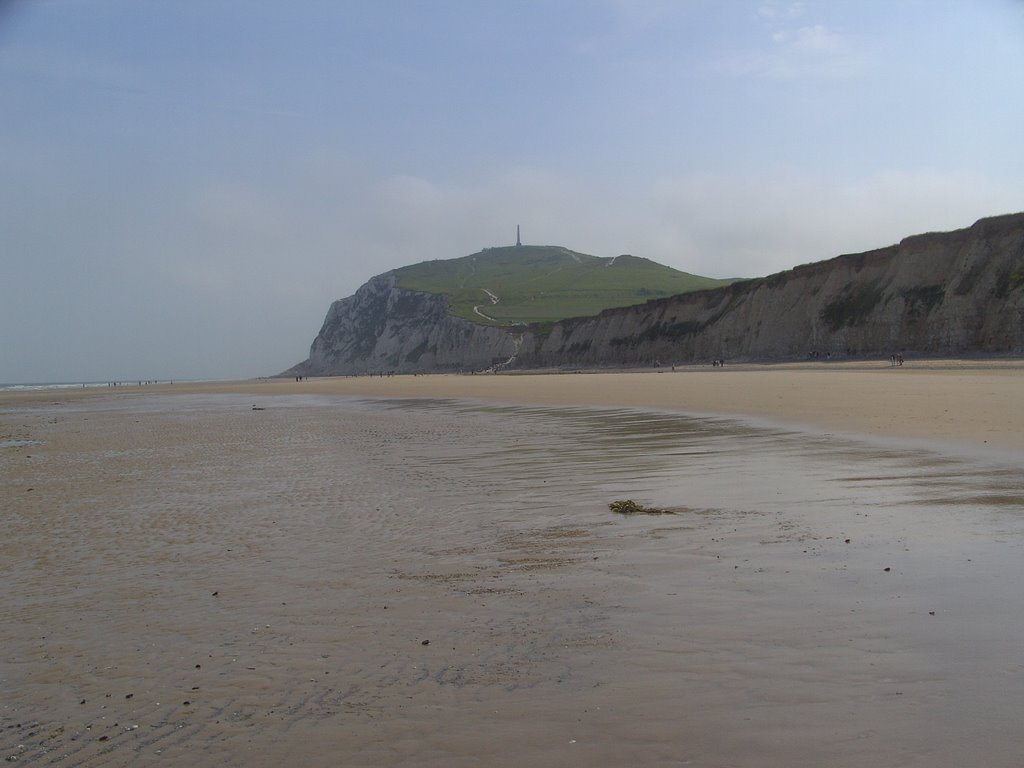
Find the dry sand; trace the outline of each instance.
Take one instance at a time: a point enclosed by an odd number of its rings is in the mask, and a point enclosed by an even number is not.
[[[1021,367],[1016,364],[933,363],[898,369],[846,366],[697,369],[652,373],[264,381],[0,395],[0,498],[3,508],[0,686],[0,755],[27,765],[375,765],[1012,766],[1024,751],[1024,621]],[[621,518],[606,508],[617,497],[675,509],[673,516]],[[681,416],[670,412],[754,416],[755,422]],[[852,439],[833,430],[886,439]]]

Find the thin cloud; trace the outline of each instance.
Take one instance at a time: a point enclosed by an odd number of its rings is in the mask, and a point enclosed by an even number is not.
[[[765,2],[760,5],[757,10],[757,15],[766,19],[791,18],[798,18],[804,14],[805,6],[804,2],[792,2],[788,3],[770,2]]]
[[[822,25],[815,25],[798,29],[792,46],[798,50],[814,53],[835,54],[843,52],[848,46],[841,36]]]
[[[759,7],[756,14],[754,42],[744,47],[726,49],[708,61],[704,69],[710,72],[733,77],[756,77],[780,79],[811,78],[850,78],[865,74],[874,68],[874,58],[864,45],[828,25],[820,23],[804,24],[804,6],[800,2],[784,6],[772,3]]]
[[[911,234],[969,226],[976,219],[1019,208],[1013,190],[978,176],[925,169],[880,171],[843,183],[793,170],[777,169],[772,172],[742,177],[708,174],[665,180],[651,188],[649,246],[659,260],[692,266],[692,271],[715,276],[758,276],[846,253],[887,246]]]

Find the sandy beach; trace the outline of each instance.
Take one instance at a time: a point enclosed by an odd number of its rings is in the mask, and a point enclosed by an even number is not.
[[[1016,766],[1024,749],[1024,596],[1019,588],[1024,537],[1024,365],[1010,361],[931,361],[891,369],[887,364],[746,366],[654,372],[276,380],[6,393],[0,395],[0,496],[3,508],[0,686],[0,755],[28,765],[692,766]],[[672,514],[617,517],[607,504],[626,497]]]
[[[191,383],[139,387],[128,384],[116,390],[116,394],[191,393],[232,393],[252,396],[297,394],[413,398],[449,398],[538,405],[618,406],[669,410],[693,414],[737,416],[812,430],[838,430],[860,435],[927,439],[967,444],[990,444],[1011,449],[1024,449],[1024,361],[1011,359],[913,361],[904,367],[892,367],[885,361],[764,365],[692,366],[648,372],[583,372],[574,374],[450,375],[379,377],[327,377],[302,380],[280,379]],[[25,392],[2,396],[10,403],[52,400],[52,392]],[[64,398],[110,391],[102,387],[59,392]]]

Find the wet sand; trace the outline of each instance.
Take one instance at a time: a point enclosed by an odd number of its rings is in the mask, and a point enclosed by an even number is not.
[[[322,377],[298,382],[288,379],[187,383],[143,387],[123,386],[113,391],[120,395],[166,393],[233,393],[253,396],[291,394],[349,395],[377,397],[444,397],[524,404],[618,406],[669,410],[700,415],[731,415],[811,430],[836,430],[855,434],[922,439],[1024,449],[1024,408],[1020,408],[1024,382],[1024,360],[1009,359],[915,360],[902,367],[891,367],[887,361],[764,365],[690,366],[646,372],[486,375],[447,375],[376,377]],[[50,392],[0,394],[0,402],[46,402],[55,396]],[[101,389],[60,391],[64,399],[109,390]]]
[[[28,765],[238,765],[555,766],[585,764],[731,766],[1017,766],[1024,698],[1024,597],[1018,589],[1024,530],[1019,407],[985,420],[1020,395],[1018,370],[979,370],[763,370],[529,377],[437,377],[193,385],[93,395],[42,393],[0,399],[0,494],[4,508],[0,752]],[[674,509],[674,515],[619,518],[606,505],[619,497]],[[959,388],[961,402],[953,416],[916,420],[908,391],[938,408]],[[807,402],[795,420],[784,409],[756,410],[778,400]],[[756,416],[758,421],[670,413],[656,408]],[[717,393],[745,391],[748,401],[699,401]],[[888,418],[867,422],[863,413],[902,403]],[[833,429],[913,439],[849,438]],[[847,403],[837,393],[851,391],[874,404]],[[810,431],[782,425],[787,420],[815,425]],[[973,427],[956,428],[967,411]]]

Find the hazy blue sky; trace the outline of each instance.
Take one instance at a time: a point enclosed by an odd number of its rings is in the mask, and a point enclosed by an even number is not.
[[[220,377],[273,374],[304,358],[331,300],[349,295],[369,277],[398,266],[513,243],[518,223],[528,244],[557,244],[601,256],[631,253],[711,276],[757,276],[836,255],[890,244],[911,233],[965,227],[980,217],[1024,209],[1024,3],[1019,0],[673,0],[432,0],[297,0],[0,0],[0,381]]]

